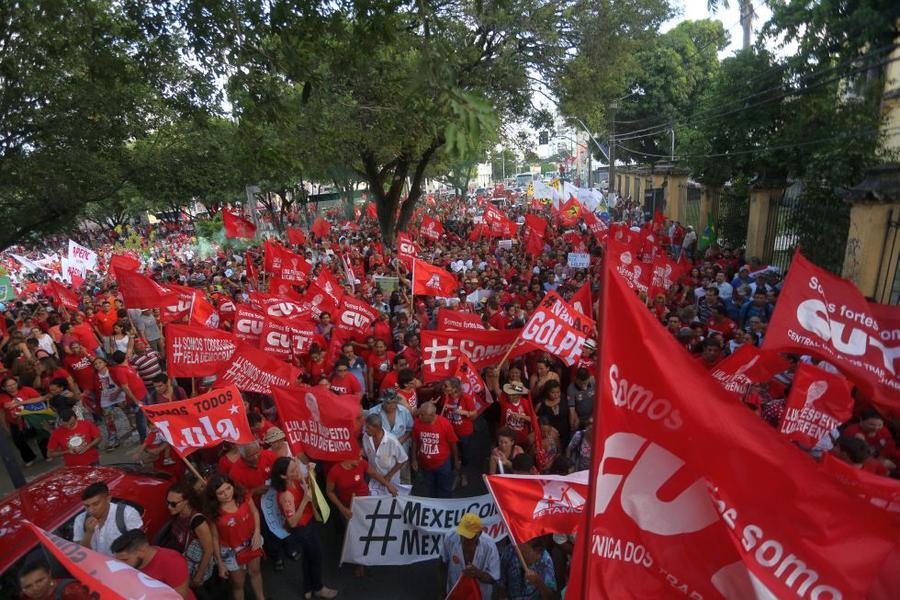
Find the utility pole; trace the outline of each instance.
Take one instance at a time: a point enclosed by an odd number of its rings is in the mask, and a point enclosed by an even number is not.
[[[614,101],[610,105],[609,145],[609,157],[608,180],[608,193],[613,193],[615,190],[615,112],[618,107],[618,102]]]

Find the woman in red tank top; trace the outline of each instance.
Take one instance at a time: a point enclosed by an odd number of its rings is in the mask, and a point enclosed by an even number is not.
[[[291,533],[285,540],[289,554],[296,553],[298,546],[302,553],[302,560],[304,591],[304,598],[335,598],[338,592],[324,586],[322,577],[323,551],[319,537],[314,530],[313,521],[313,502],[309,479],[315,476],[303,463],[296,459],[288,457],[279,457],[273,464],[270,473],[272,487],[277,491],[277,498],[286,527]]]
[[[213,543],[220,577],[231,580],[232,592],[235,600],[243,600],[245,580],[248,573],[254,594],[257,598],[265,598],[260,567],[263,540],[260,531],[260,515],[251,497],[227,475],[217,474],[211,478],[207,485],[207,498],[211,511],[210,518],[213,523]]]

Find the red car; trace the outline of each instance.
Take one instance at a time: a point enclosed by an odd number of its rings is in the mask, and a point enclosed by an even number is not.
[[[150,473],[136,467],[122,465],[93,467],[62,467],[40,477],[0,501],[0,589],[0,599],[16,598],[18,587],[17,572],[25,558],[38,545],[35,537],[25,526],[23,521],[28,520],[45,530],[54,532],[67,539],[71,539],[75,517],[83,511],[81,493],[91,483],[104,480],[109,487],[112,500],[130,504],[142,514],[144,529],[151,541],[170,518],[165,502],[166,492],[173,482],[166,474]],[[45,550],[44,554],[52,566],[56,563]]]

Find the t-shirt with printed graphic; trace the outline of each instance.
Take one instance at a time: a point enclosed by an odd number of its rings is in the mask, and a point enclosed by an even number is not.
[[[417,459],[420,466],[428,471],[441,466],[447,460],[451,453],[453,445],[459,441],[451,423],[444,416],[436,415],[433,423],[426,423],[420,419],[416,420],[413,430],[413,437],[417,446]]]

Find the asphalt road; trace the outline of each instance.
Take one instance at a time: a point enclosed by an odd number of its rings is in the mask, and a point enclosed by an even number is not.
[[[354,576],[355,565],[339,565],[343,538],[341,521],[333,516],[328,523],[317,525],[325,553],[324,584],[339,591],[338,598],[350,600],[407,600],[436,599],[444,597],[440,588],[438,560],[399,566],[366,567],[363,577]],[[274,572],[266,561],[263,566],[264,584],[267,598],[280,599],[302,598],[303,578],[300,563],[286,560],[284,571]],[[456,490],[455,497],[466,497],[484,494],[486,490],[479,473],[481,465],[485,463],[490,447],[490,441],[485,420],[479,419],[476,423],[473,445],[474,464],[467,469],[469,484],[466,488]],[[137,444],[129,441],[113,452],[101,452],[101,464],[133,462],[130,456]],[[46,462],[39,459],[33,466],[24,470],[29,481],[63,464],[61,459]],[[12,492],[13,487],[5,470],[0,466],[0,497]],[[248,585],[247,598],[253,598]],[[413,494],[417,494],[417,487],[413,487]],[[217,598],[229,597],[218,594]]]

